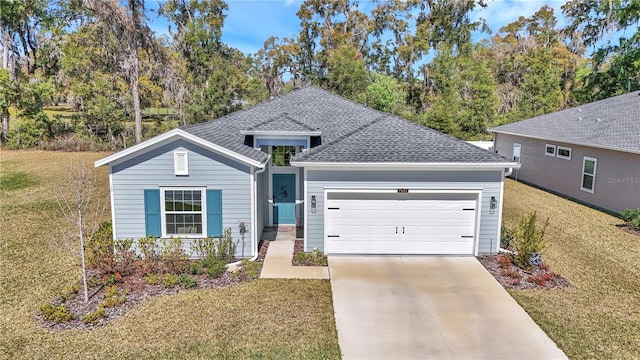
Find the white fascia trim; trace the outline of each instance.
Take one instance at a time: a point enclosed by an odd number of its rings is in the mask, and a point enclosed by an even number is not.
[[[94,163],[95,167],[99,167],[132,155],[139,151],[143,150],[157,144],[175,137],[179,137],[230,158],[238,161],[247,165],[259,168],[262,168],[266,165],[257,161],[215,144],[180,129],[174,129],[167,132],[106,157],[98,160]]]
[[[388,170],[392,171],[403,170],[429,170],[452,171],[481,170],[492,170],[501,171],[506,168],[511,168],[520,169],[520,164],[516,162],[494,163],[356,163],[312,162],[297,162],[293,161],[290,165],[298,167],[303,167],[311,169],[342,170]]]
[[[484,191],[484,188],[480,187],[408,187],[410,193],[448,193],[457,194],[478,193]],[[371,188],[355,187],[351,188],[347,187],[324,187],[325,192],[346,193],[397,193],[397,187],[369,187]]]
[[[617,151],[636,154],[640,154],[640,150],[625,149],[623,148],[587,143],[562,139],[535,136],[525,135],[519,133],[515,133],[502,131],[498,131],[489,129],[490,132],[497,133],[514,136],[534,139],[541,140],[546,140],[546,141],[563,143],[588,147],[595,148]]]
[[[113,178],[112,169],[110,165],[108,170],[109,172],[108,178],[109,177],[110,199],[110,206],[112,230],[112,234],[113,240],[117,240],[117,231],[115,209],[115,203],[113,187]]]
[[[245,135],[272,136],[276,137],[287,136],[319,136],[323,133],[320,130],[314,131],[262,131],[241,130],[239,134]]]

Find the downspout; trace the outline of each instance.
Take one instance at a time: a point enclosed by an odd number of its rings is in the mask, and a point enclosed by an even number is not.
[[[513,168],[508,168],[507,172],[506,170],[504,176],[505,177],[507,177],[511,175],[513,171]]]
[[[252,209],[252,211],[257,211],[257,203],[256,199],[257,195],[257,175],[263,173],[267,168],[266,164],[264,167],[254,171],[253,177],[254,179],[251,185],[253,194],[252,199],[255,205]],[[255,255],[248,261],[254,261],[258,259],[259,253],[257,247],[258,239],[254,239],[256,241],[252,240],[252,249]],[[257,235],[256,234],[257,223],[256,225],[257,215],[255,220],[253,218],[252,225],[253,229],[252,230],[252,237]],[[242,260],[236,262],[227,264],[226,267],[236,266],[240,264]],[[267,165],[270,160],[270,155],[267,161]]]

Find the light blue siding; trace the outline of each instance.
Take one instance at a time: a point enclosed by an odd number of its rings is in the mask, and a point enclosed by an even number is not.
[[[145,221],[144,190],[159,189],[163,187],[184,187],[189,186],[221,191],[223,217],[222,228],[231,228],[234,241],[240,239],[238,224],[243,220],[249,230],[251,226],[251,195],[250,168],[225,157],[184,140],[177,140],[129,159],[111,165],[113,202],[115,213],[115,238],[122,239],[130,238],[137,239],[146,236]],[[175,176],[173,151],[188,151],[189,176]],[[244,240],[244,257],[251,257],[251,236],[247,233]],[[237,255],[242,256],[242,243],[238,243]],[[185,238],[185,250],[190,249],[190,241]]]
[[[347,171],[307,170],[307,200],[314,194],[317,202],[315,213],[311,209],[310,204],[305,204],[307,208],[307,228],[306,251],[310,251],[315,248],[324,251],[324,192],[326,188],[431,188],[482,189],[479,237],[479,254],[483,254],[495,252],[499,234],[499,221],[500,215],[497,210],[490,210],[490,199],[494,195],[500,205],[501,201],[500,194],[502,180],[500,171],[474,172],[470,171]]]

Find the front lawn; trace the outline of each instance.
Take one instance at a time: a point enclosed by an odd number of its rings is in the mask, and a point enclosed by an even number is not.
[[[71,159],[84,159],[91,168],[94,161],[107,153],[65,153],[30,151],[2,151],[0,156],[0,265],[0,358],[20,359],[83,358],[271,358],[332,359],[340,356],[333,313],[330,283],[325,280],[258,280],[234,286],[215,289],[184,290],[176,294],[149,298],[137,304],[124,315],[105,325],[92,330],[53,330],[43,327],[37,316],[40,307],[81,278],[80,258],[75,251],[77,243],[63,241],[60,234],[68,229],[55,200],[55,189],[63,177]],[[108,177],[105,168],[96,169],[99,183],[98,196],[108,195]]]
[[[508,290],[511,294],[569,357],[573,359],[625,359],[638,358],[640,351],[640,237],[627,233],[616,227],[622,220],[606,214],[508,179],[505,183],[504,225],[514,228],[522,215],[536,210],[540,219],[550,218],[547,235],[551,240],[550,246],[544,254],[544,259],[554,270],[568,279],[573,286],[566,290]]]

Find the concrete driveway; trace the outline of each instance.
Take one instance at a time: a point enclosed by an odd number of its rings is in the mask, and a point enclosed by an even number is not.
[[[375,257],[329,256],[329,266],[339,343],[344,359],[566,359],[565,355],[474,257]]]

